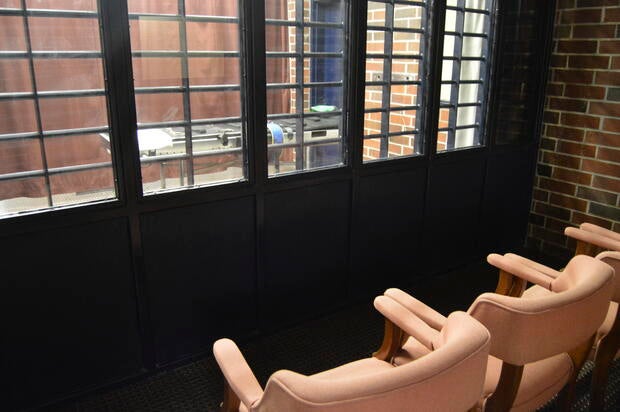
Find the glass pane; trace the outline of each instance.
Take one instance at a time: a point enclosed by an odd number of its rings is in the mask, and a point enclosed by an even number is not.
[[[464,33],[476,33],[480,34],[484,33],[485,25],[487,17],[483,14],[475,13],[465,13],[464,22]]]
[[[130,17],[135,86],[146,88],[136,92],[136,109],[140,128],[137,136],[142,166],[143,192],[148,195],[167,190],[238,181],[245,179],[245,132],[241,122],[244,117],[240,92],[244,88],[240,47],[240,32],[238,2],[215,0],[175,0],[156,2],[129,0]],[[224,21],[198,21],[185,16],[206,16],[220,18]],[[172,55],[160,56],[151,52],[176,52]],[[190,87],[172,91],[167,87],[184,87],[187,81]]]
[[[267,89],[267,115],[295,113],[296,93],[296,89]]]
[[[457,120],[456,125],[459,126],[470,125],[474,125],[476,122],[477,107],[472,106],[470,107],[462,107],[458,108],[457,113]]]
[[[374,112],[370,113],[365,113],[364,118],[364,135],[368,136],[373,135],[381,134],[382,119],[383,113],[379,112]]]
[[[366,59],[366,75],[365,80],[368,82],[381,81],[383,80],[384,64],[384,59],[371,59]]]
[[[292,58],[266,58],[266,75],[268,84],[295,83],[295,65],[296,59]]]
[[[399,28],[418,29],[422,28],[422,19],[424,8],[416,6],[403,4],[394,4],[394,27]]]
[[[468,61],[466,60],[461,62],[461,66],[460,77],[461,80],[481,80],[481,61]]]
[[[406,132],[415,130],[416,120],[416,110],[407,110],[405,111],[394,111],[390,112],[389,119],[389,133]]]
[[[364,139],[363,152],[363,158],[364,162],[369,161],[377,160],[381,158],[381,143],[382,139],[378,138],[373,138],[371,139]]]
[[[474,146],[480,144],[475,141],[476,129],[472,128],[467,129],[460,129],[456,131],[455,136],[455,147],[460,148]]]
[[[390,105],[392,107],[408,106],[412,106],[417,104],[418,86],[416,85],[394,85],[392,87]]]
[[[415,59],[392,59],[392,81],[415,81],[419,80],[419,60]]]
[[[485,46],[485,39],[478,37],[472,37],[464,36],[463,40],[462,53],[463,56],[472,57],[480,57],[484,55],[484,51],[483,47]]]
[[[388,146],[388,157],[395,157],[410,156],[415,154],[415,145],[416,135],[410,134],[405,135],[390,136]]]
[[[105,87],[97,0],[26,0],[26,7],[31,9],[87,12],[79,17],[57,17],[51,12],[47,17],[29,13],[26,17],[0,16],[0,53],[12,51],[28,52],[24,18],[28,24],[31,47],[34,52],[53,52],[47,54],[15,58],[7,57],[0,62],[0,90],[5,96],[0,103],[0,134],[29,133],[23,138],[4,136],[0,143],[0,173],[3,177],[0,192],[0,215],[43,209],[72,204],[79,204],[116,198],[116,192],[108,123],[108,111]],[[28,99],[11,93],[33,92],[32,77],[36,80],[37,90],[43,94]],[[21,2],[0,1],[0,7],[21,8]],[[71,97],[56,97],[49,92],[73,91]],[[54,57],[53,53],[72,53],[71,58]],[[53,132],[58,135],[45,137],[40,133]],[[15,173],[30,173],[27,178]],[[80,129],[96,129],[87,132]]]
[[[421,36],[419,33],[401,32],[393,32],[393,55],[419,55],[420,53]]]
[[[0,60],[0,93],[32,92],[32,86],[30,77],[24,74],[29,73],[29,63],[27,59],[20,59],[10,60]]]
[[[366,51],[368,54],[377,53],[381,54],[385,52],[385,31],[375,31],[369,30],[367,33],[367,44]]]
[[[369,26],[385,26],[386,10],[386,4],[384,3],[369,1],[367,8],[368,9],[367,14],[367,21]]]
[[[459,96],[458,103],[474,103],[478,102],[478,96],[480,85],[474,84],[461,84],[459,90]]]

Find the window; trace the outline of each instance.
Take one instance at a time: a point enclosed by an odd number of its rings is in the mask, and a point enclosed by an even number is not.
[[[102,52],[97,4],[94,0],[73,1],[63,0],[0,1],[0,216],[16,213],[116,198],[115,176],[109,144],[109,133]]]
[[[345,0],[266,0],[266,45],[268,144],[269,176],[327,167],[344,165],[343,129],[344,95],[346,53],[345,40]]]
[[[422,154],[422,106],[425,50],[427,11],[425,2],[417,1],[385,1],[368,1],[366,59],[364,133],[363,158],[365,162],[374,160]]]
[[[490,13],[492,0],[448,0],[446,10],[442,70],[440,111],[437,140],[437,151],[445,151],[483,145],[484,126],[488,87],[488,66],[490,37]]]
[[[129,0],[128,4],[138,127],[138,138],[144,194],[152,194],[164,190],[242,180],[246,178],[245,114],[242,105],[244,90],[240,45],[240,30],[238,2],[214,0],[179,0],[159,1]]]

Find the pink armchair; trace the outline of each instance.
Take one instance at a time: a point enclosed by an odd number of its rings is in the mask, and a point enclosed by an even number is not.
[[[613,269],[600,261],[586,256],[579,256],[572,258],[563,272],[552,272],[543,266],[525,264],[521,258],[509,254],[504,256],[490,254],[487,261],[500,269],[500,277],[496,293],[485,293],[479,296],[469,308],[468,313],[485,325],[491,333],[491,347],[483,394],[476,407],[477,410],[499,411],[531,411],[543,405],[564,387],[569,386],[561,404],[566,410],[571,400],[571,388],[592,344],[597,329],[606,316],[613,287]],[[447,320],[443,316],[401,290],[389,289],[384,294],[417,315],[435,329],[441,329]],[[410,337],[393,359],[395,364],[404,365],[426,354],[428,350],[419,340]],[[545,293],[533,296],[521,296],[528,281],[537,284]]]
[[[214,343],[214,354],[226,380],[226,386],[222,411],[285,411],[290,412],[323,411],[355,412],[390,411],[465,411],[475,405],[482,391],[490,341],[489,332],[477,321],[463,312],[452,313],[438,330],[429,326],[421,319],[391,299],[381,296],[375,299],[375,307],[386,317],[385,338],[383,344],[373,357],[356,361],[310,376],[306,376],[287,370],[277,371],[268,379],[264,392],[234,342],[228,339],[221,339]],[[401,349],[401,343],[409,336],[415,337],[427,350],[426,356],[404,365],[396,365],[392,362],[394,352]]]

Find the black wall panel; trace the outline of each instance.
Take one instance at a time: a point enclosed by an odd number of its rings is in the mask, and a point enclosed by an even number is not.
[[[220,201],[208,204],[164,211],[145,215],[142,220],[146,285],[155,345],[157,362],[163,364],[210,349],[214,340],[224,336],[236,338],[248,335],[256,328],[256,259],[254,197]]]
[[[425,229],[425,246],[429,260],[428,271],[435,272],[446,270],[471,260],[479,254],[478,247],[480,204],[483,186],[485,166],[485,156],[480,154],[448,161],[436,162],[430,172],[428,195],[424,225]]]
[[[137,314],[127,225],[125,219],[108,221],[0,239],[3,260],[0,321],[2,328],[0,340],[0,409],[6,410],[36,405],[95,385],[99,385],[140,372],[141,358],[137,324]]]
[[[533,179],[532,163],[534,158],[530,150],[521,150],[497,154],[489,158],[483,203],[481,247],[484,253],[497,252],[517,251],[523,247],[527,228]]]
[[[346,282],[348,274],[350,198],[350,182],[337,182],[292,190],[270,193],[265,196],[264,241],[264,273],[261,303],[263,319],[267,327],[284,324],[322,313],[346,302]]]
[[[424,201],[426,189],[426,167],[410,171],[360,177],[358,201],[352,240],[353,246],[353,274],[350,279],[350,288],[355,294],[364,295],[381,292],[388,287],[397,287],[411,282],[412,277],[419,275],[422,271],[425,258],[422,245]]]

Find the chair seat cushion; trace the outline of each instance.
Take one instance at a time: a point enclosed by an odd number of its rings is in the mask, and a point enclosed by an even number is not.
[[[573,371],[573,365],[571,359],[567,354],[563,353],[543,360],[528,364],[524,368],[521,384],[511,411],[531,411],[535,410],[543,405],[559,392],[568,381]],[[502,365],[502,361],[492,356],[489,356],[483,394],[481,401],[477,408],[482,408],[483,403],[493,392],[498,384]]]
[[[425,346],[410,336],[402,347],[396,354],[393,360],[393,365],[399,366],[410,362],[430,353],[430,350]]]

